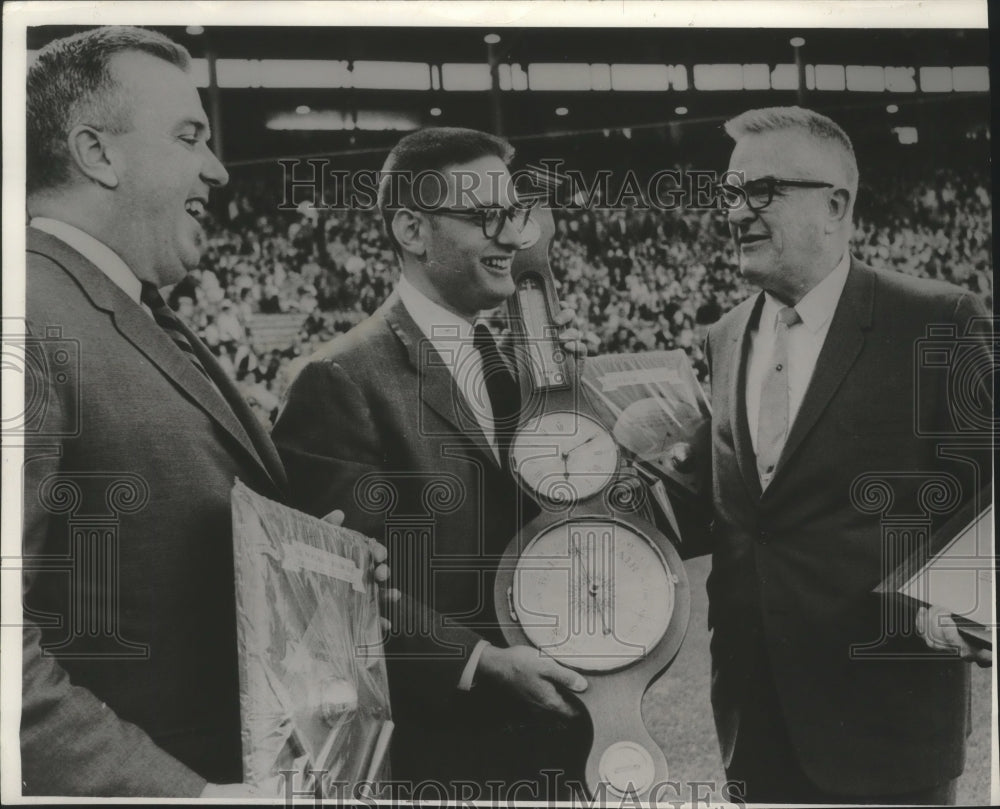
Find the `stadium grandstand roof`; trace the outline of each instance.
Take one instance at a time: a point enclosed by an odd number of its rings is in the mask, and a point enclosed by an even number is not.
[[[888,133],[895,126],[964,130],[989,120],[988,30],[940,29],[511,28],[232,26],[196,28],[154,26],[190,49],[199,85],[208,86],[211,60],[219,89],[213,126],[221,136],[227,163],[249,162],[282,156],[383,148],[406,130],[432,124],[468,126],[501,132],[514,140],[661,128],[673,140],[750,107],[801,102],[831,113],[851,130],[852,122]],[[79,26],[29,27],[26,42],[30,54],[51,40],[81,30]],[[490,60],[496,64],[498,91],[491,94]],[[797,92],[800,73],[806,87]]]
[[[785,61],[792,58],[791,36],[803,36],[807,58],[814,63],[957,65],[988,64],[988,34],[987,30],[897,29],[807,29],[585,28],[517,28],[311,27],[293,26],[279,28],[246,26],[212,27],[195,36],[179,25],[156,27],[185,45],[198,57],[210,46],[220,58],[272,58],[473,62],[486,60],[485,33],[497,32],[501,38],[497,46],[502,60],[523,62],[625,62],[683,64],[733,62]],[[48,26],[29,29],[28,49],[36,49],[50,40],[81,29],[77,26]]]

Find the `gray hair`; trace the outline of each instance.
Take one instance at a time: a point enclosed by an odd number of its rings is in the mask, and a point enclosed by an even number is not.
[[[70,158],[67,146],[68,135],[75,126],[87,124],[116,133],[127,132],[131,125],[131,105],[108,68],[113,57],[123,52],[138,51],[163,60],[185,71],[190,69],[191,57],[186,49],[158,32],[136,27],[111,26],[93,29],[51,42],[40,50],[27,75],[26,169],[28,193],[57,188],[66,183],[70,176]]]
[[[779,131],[798,130],[819,141],[836,146],[842,154],[845,172],[853,202],[857,196],[859,174],[857,160],[851,140],[841,126],[828,117],[812,110],[796,106],[751,109],[727,121],[724,125],[725,132],[736,142],[746,136]]]

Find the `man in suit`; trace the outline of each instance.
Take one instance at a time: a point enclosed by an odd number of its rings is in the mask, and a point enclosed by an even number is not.
[[[733,183],[723,187],[742,276],[763,289],[721,319],[708,333],[713,413],[713,569],[708,583],[712,657],[712,703],[728,780],[745,784],[739,796],[748,802],[917,803],[953,801],[968,729],[969,668],[956,651],[933,652],[914,629],[915,610],[871,593],[889,571],[885,562],[898,553],[873,502],[891,487],[896,517],[928,507],[927,482],[950,492],[949,509],[980,487],[989,471],[938,456],[936,443],[916,430],[915,411],[936,435],[963,430],[944,384],[920,379],[914,350],[930,324],[953,327],[960,338],[983,307],[974,296],[956,287],[875,270],[850,257],[848,249],[859,175],[852,145],[843,130],[827,117],[797,107],[751,110],[725,124],[735,144],[729,166]]]
[[[27,80],[27,328],[40,376],[33,378],[41,407],[33,411],[24,464],[24,606],[21,771],[24,793],[32,795],[227,797],[250,796],[253,788],[239,784],[242,768],[230,503],[230,491],[237,477],[262,495],[281,500],[288,484],[272,442],[206,347],[164,305],[158,289],[179,282],[199,262],[205,237],[200,222],[210,191],[227,183],[227,173],[208,146],[208,123],[191,76],[189,53],[162,35],[137,28],[99,28],[52,43],[40,51]]]
[[[398,288],[372,317],[320,350],[293,383],[272,435],[285,463],[298,507],[316,514],[335,506],[346,511],[348,522],[375,537],[386,537],[390,561],[418,617],[387,642],[390,686],[396,726],[392,750],[393,779],[417,781],[536,782],[543,767],[562,771],[564,776],[585,759],[588,733],[567,695],[586,687],[583,677],[526,647],[506,647],[492,606],[496,561],[520,525],[536,512],[515,484],[504,458],[505,437],[519,406],[513,377],[484,325],[474,325],[481,314],[500,305],[515,291],[510,270],[515,253],[527,243],[533,225],[527,211],[517,207],[508,167],[514,151],[501,139],[473,130],[431,127],[403,138],[388,156],[380,181],[379,207],[402,264]],[[555,796],[544,781],[521,790],[522,799]]]

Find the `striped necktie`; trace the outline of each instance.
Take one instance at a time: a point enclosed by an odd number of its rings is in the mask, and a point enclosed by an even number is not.
[[[211,381],[205,368],[195,352],[180,324],[178,318],[165,302],[156,286],[147,282],[142,282],[140,300],[151,312],[155,321],[200,372]]]
[[[773,353],[762,383],[757,434],[757,465],[762,487],[766,489],[770,482],[785,442],[789,426],[788,341],[788,329],[802,321],[794,307],[784,307],[777,314]]]

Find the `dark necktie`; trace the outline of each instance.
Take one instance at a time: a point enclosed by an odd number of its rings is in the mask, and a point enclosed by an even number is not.
[[[474,345],[482,359],[484,381],[493,413],[495,439],[498,447],[502,466],[508,467],[507,452],[520,415],[520,391],[518,383],[508,369],[488,328],[482,324],[477,324],[474,329]]]
[[[802,321],[794,307],[785,307],[778,311],[773,353],[762,383],[757,434],[757,462],[762,488],[766,489],[770,482],[785,442],[789,426],[788,341],[788,329]]]
[[[151,312],[155,321],[192,363],[206,378],[210,380],[209,375],[195,352],[180,324],[178,318],[165,302],[154,284],[143,282],[141,290],[140,300]]]

